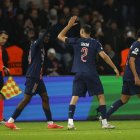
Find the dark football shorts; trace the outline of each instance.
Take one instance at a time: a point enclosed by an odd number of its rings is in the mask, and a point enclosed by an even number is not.
[[[73,81],[73,89],[72,96],[74,96],[85,97],[87,92],[88,92],[89,96],[99,95],[104,93],[103,87],[100,80],[98,75],[90,75],[92,74],[81,72],[83,73],[76,73],[75,77]]]
[[[30,78],[26,78],[25,87],[25,92],[24,93],[32,96],[33,95],[45,93],[47,93],[47,91],[43,80],[42,79],[40,80],[41,79],[37,80],[39,79]]]
[[[127,95],[131,95],[129,96],[140,94],[140,86],[136,86],[134,81],[127,81],[123,80],[122,93],[122,94]]]

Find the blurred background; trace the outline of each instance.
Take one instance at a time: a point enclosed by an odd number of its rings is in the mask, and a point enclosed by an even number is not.
[[[139,7],[140,2],[137,0],[72,0],[0,0],[0,30],[6,30],[9,34],[9,39],[5,47],[6,50],[4,55],[4,59],[6,64],[10,69],[12,75],[25,75],[28,65],[28,58],[27,58],[31,42],[35,40],[38,36],[38,34],[41,30],[46,28],[48,23],[51,24],[49,28],[48,34],[45,38],[44,42],[46,50],[46,55],[44,73],[45,74],[53,76],[64,75],[69,75],[73,74],[70,72],[72,63],[73,55],[73,51],[70,47],[66,48],[64,44],[57,40],[57,36],[60,31],[64,28],[67,22],[72,15],[77,15],[79,18],[79,24],[68,32],[68,37],[79,37],[79,29],[81,24],[89,24],[92,26],[93,30],[92,36],[100,41],[103,45],[105,51],[110,57],[119,69],[121,73],[123,73],[125,62],[129,47],[136,37],[136,31],[139,27],[140,23],[140,17],[139,19],[140,11]],[[114,74],[111,68],[109,67],[97,56],[97,67],[99,74],[104,75],[110,75]]]

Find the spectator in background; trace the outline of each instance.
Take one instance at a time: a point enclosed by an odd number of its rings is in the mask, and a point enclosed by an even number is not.
[[[56,53],[54,49],[52,48],[50,48],[47,53],[47,59],[46,57],[45,62],[46,60],[44,68],[45,74],[49,75],[50,76],[60,76],[58,75],[62,74],[62,66],[59,61],[58,61],[56,57]]]
[[[102,24],[104,21],[103,16],[98,12],[100,11],[95,10],[93,12],[92,10],[91,17],[91,24],[94,25],[96,21],[100,21]]]
[[[57,24],[58,20],[57,22],[57,10],[53,8],[54,9],[51,9],[49,13],[49,17],[47,18],[49,18],[49,22],[50,22],[52,26],[56,24]]]
[[[55,8],[59,11],[63,11],[63,9],[65,5],[65,0],[57,0],[56,2],[55,0],[54,7]]]
[[[74,15],[76,15],[78,18],[80,14],[80,9],[76,7],[73,7],[71,10],[71,14]]]
[[[6,20],[3,14],[2,6],[1,8],[0,6],[0,29],[1,29],[5,28],[6,24]]]
[[[118,57],[114,51],[113,50],[111,45],[110,44],[106,44],[105,43],[104,50],[106,53],[110,58],[116,66],[119,70],[119,61]],[[108,75],[112,74],[113,76],[114,72],[111,68],[111,67],[106,64],[108,63],[103,62],[105,61],[99,58],[99,73],[102,74]]]
[[[67,21],[70,17],[71,15],[70,11],[71,12],[69,7],[64,6],[66,7],[63,8],[63,12],[64,16],[66,19]]]
[[[32,9],[36,9],[39,10],[38,7],[37,3],[35,2],[37,1],[32,0],[28,2],[27,2],[26,6],[27,6],[26,10],[27,14],[31,12],[29,11],[32,11]]]
[[[102,43],[104,43],[104,35],[103,31],[102,22],[100,21],[96,21],[94,25],[95,33],[95,38],[97,39]]]
[[[31,9],[29,13],[29,17],[31,20],[35,28],[35,29],[39,30],[40,28],[40,24],[41,26],[40,22],[39,13],[38,9]]]
[[[4,24],[2,27],[3,29],[7,31],[10,37],[9,40],[9,42],[14,43],[16,42],[16,37],[17,37],[16,33],[17,29],[16,24],[17,21],[15,19],[17,15],[21,10],[22,12],[22,9],[16,6],[12,0],[3,0],[3,6],[2,11],[3,9]]]
[[[14,44],[18,44],[19,45],[21,40],[24,38],[24,19],[25,17],[23,12],[19,12],[16,16],[15,20],[16,20],[15,24],[16,30],[15,36],[16,35],[15,39]]]
[[[29,18],[27,18],[27,20],[26,18],[23,26],[24,28],[24,32],[27,32],[25,31],[31,28],[34,28],[34,25],[31,19]]]
[[[90,13],[84,13],[82,16],[81,20],[82,24],[89,24],[90,26],[91,22],[91,18]]]
[[[42,0],[42,9],[41,9],[39,14],[41,26],[42,28],[46,28],[46,24],[47,25],[49,21],[48,17],[50,5],[49,0]]]
[[[136,12],[135,5],[135,1],[131,0],[123,0],[122,2],[121,0],[122,9],[122,13],[123,21],[124,25],[134,26],[136,23],[135,24]]]
[[[107,27],[104,33],[105,41],[110,43],[113,48],[113,49],[116,53],[120,53],[121,49],[123,48],[122,44],[123,40],[123,35],[120,29],[119,27],[118,29],[118,25],[117,22],[113,20],[114,21],[109,22]]]
[[[122,18],[121,17],[121,11],[119,3],[117,3],[117,0],[105,0],[104,3],[103,7],[101,8],[102,14],[103,15],[106,22],[109,22],[110,20],[114,20],[118,22],[119,23],[120,23]]]
[[[17,12],[17,8],[15,7],[14,6],[12,0],[4,0],[3,3],[4,1],[3,5],[4,3],[4,9],[3,10],[4,16],[10,18],[14,18],[16,16]]]

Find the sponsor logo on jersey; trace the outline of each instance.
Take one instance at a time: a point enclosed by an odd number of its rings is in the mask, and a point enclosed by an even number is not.
[[[81,46],[85,47],[89,47],[89,43],[81,42]]]

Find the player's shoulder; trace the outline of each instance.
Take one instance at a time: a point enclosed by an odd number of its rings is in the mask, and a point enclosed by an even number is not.
[[[131,46],[130,49],[136,48],[140,48],[140,42],[138,41],[134,41]]]
[[[38,46],[37,45],[37,40],[35,40],[31,42],[30,47],[31,48]]]
[[[93,43],[97,44],[101,44],[100,41],[94,38],[92,38],[90,39],[94,42]]]
[[[72,40],[79,40],[81,38],[75,37],[68,37],[65,39]]]

